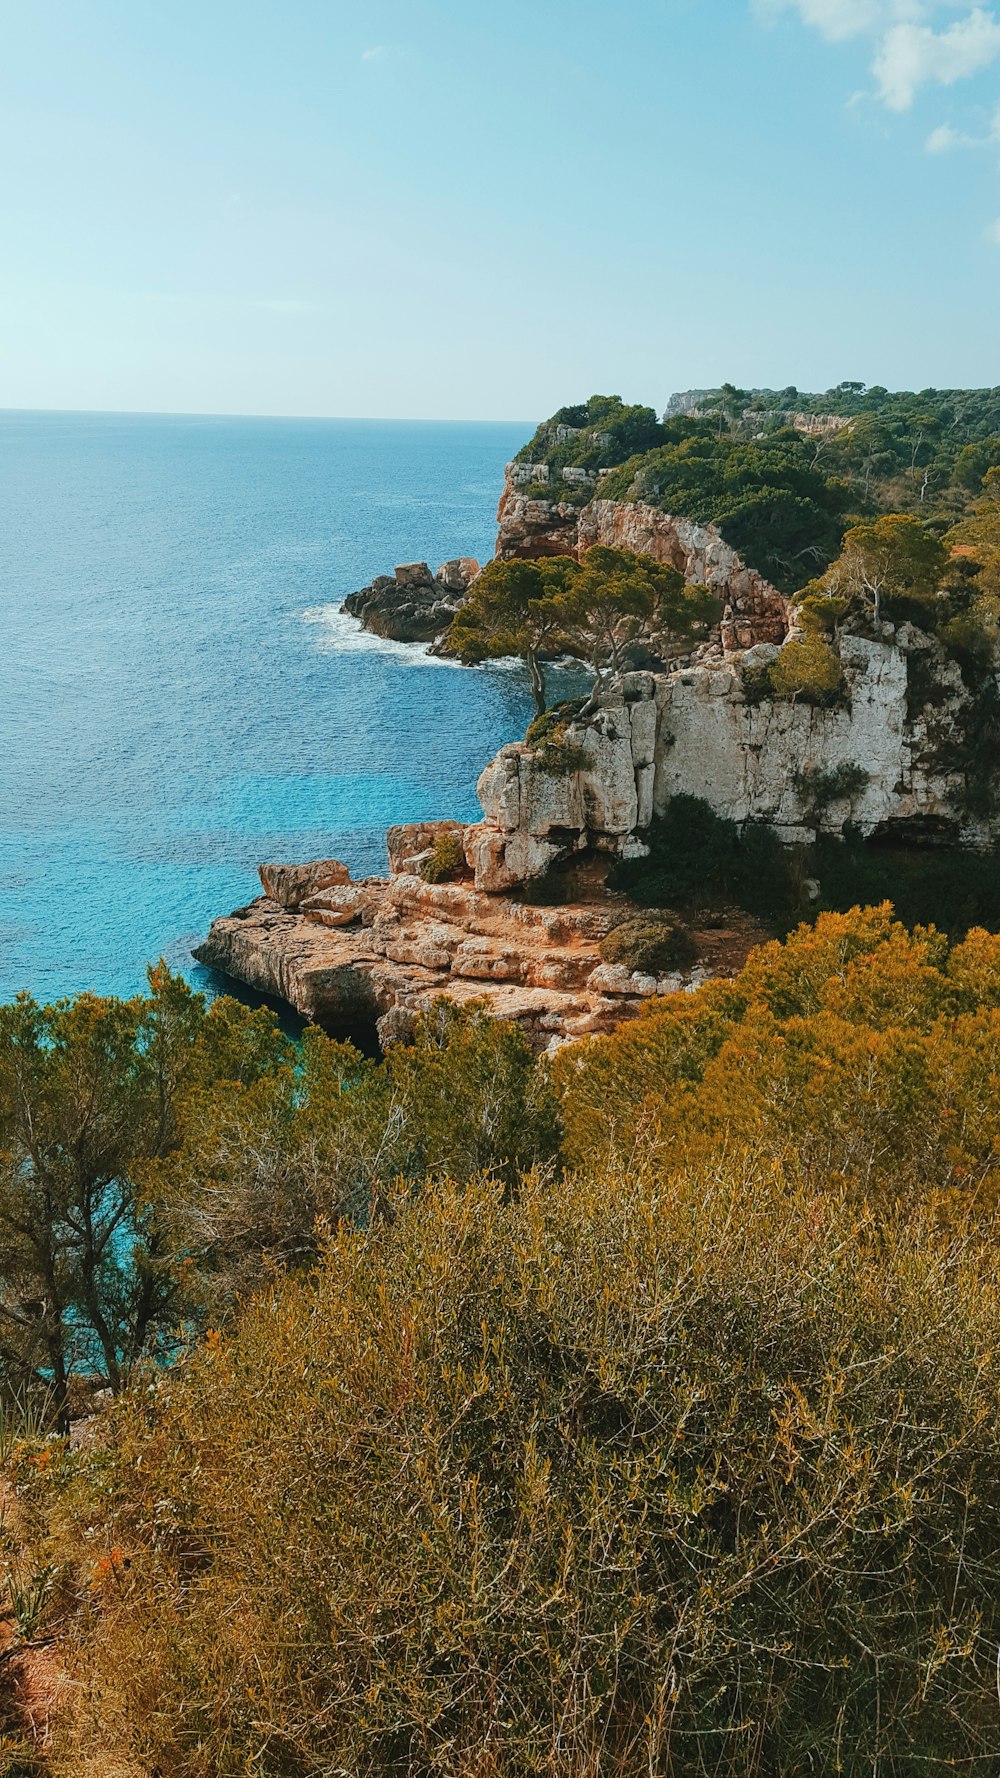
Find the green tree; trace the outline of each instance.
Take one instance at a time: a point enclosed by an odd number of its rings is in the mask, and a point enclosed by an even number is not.
[[[948,547],[914,515],[889,514],[850,529],[845,536],[841,555],[823,578],[828,591],[870,609],[876,623],[880,620],[884,599],[931,600],[937,591],[948,564]]]
[[[186,1256],[189,1290],[215,1319],[225,1315],[278,1271],[300,1269],[314,1259],[326,1230],[342,1221],[365,1226],[378,1216],[394,1183],[416,1186],[428,1176],[461,1182],[486,1171],[512,1189],[520,1172],[554,1158],[560,1129],[548,1078],[517,1025],[490,1017],[480,1003],[461,1008],[443,999],[418,1020],[412,1045],[392,1046],[381,1064],[366,1059],[349,1044],[335,1042],[315,1028],[305,1032],[299,1066],[278,1066],[248,1084],[227,1078],[208,1081],[187,1099],[182,1143],[144,1169],[144,1184],[173,1250]]]
[[[771,687],[777,696],[823,704],[835,698],[844,680],[839,660],[829,642],[815,631],[810,630],[786,642],[770,670]]]
[[[865,413],[857,416],[845,431],[840,445],[841,455],[853,479],[859,483],[864,500],[868,501],[871,495],[873,481],[891,472],[895,465],[892,433],[888,425],[875,413]]]
[[[468,598],[448,630],[447,647],[466,664],[478,664],[486,660],[518,656],[526,662],[536,715],[546,709],[544,654],[554,644],[559,628],[558,596],[577,567],[569,556],[533,560],[519,559],[491,561],[473,583]]]
[[[955,458],[954,474],[956,482],[971,493],[978,493],[989,471],[1000,463],[1000,438],[992,437],[963,446]]]
[[[688,586],[679,570],[639,552],[596,545],[585,552],[557,601],[561,634],[571,650],[590,665],[596,678],[584,715],[594,709],[609,679],[619,678],[627,663],[627,649],[643,634],[656,635],[658,648],[681,652],[721,614],[720,601],[704,586]]]
[[[149,972],[149,996],[125,1001],[86,994],[45,1008],[26,995],[0,1009],[0,1373],[8,1387],[40,1381],[50,1386],[60,1426],[68,1425],[70,1381],[77,1371],[97,1378],[117,1394],[136,1362],[177,1321],[178,1276],[139,1188],[138,1168],[144,1158],[165,1154],[179,1139],[181,1102],[194,1082],[227,1069],[253,1075],[272,1065],[284,1044],[271,1013],[251,1013],[227,1001],[206,1012],[204,1001],[162,965]]]

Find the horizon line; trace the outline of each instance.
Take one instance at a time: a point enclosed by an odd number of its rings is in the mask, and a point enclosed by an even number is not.
[[[532,425],[538,422],[522,417],[498,417],[367,415],[280,413],[274,412],[171,409],[55,407],[0,406],[0,415],[41,415],[92,417],[122,417],[286,420],[327,422],[438,425],[462,424],[471,425]]]

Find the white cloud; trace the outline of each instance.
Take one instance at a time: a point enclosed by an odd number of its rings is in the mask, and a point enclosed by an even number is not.
[[[925,144],[926,151],[933,155],[945,154],[956,149],[971,149],[987,146],[991,138],[978,138],[957,130],[950,125],[941,125],[934,129],[927,138]]]
[[[771,24],[790,10],[832,44],[867,36],[875,47],[872,69],[879,96],[891,110],[907,111],[922,87],[933,84],[948,86],[991,65],[1000,55],[1000,22],[993,10],[977,4],[944,28],[935,29],[935,20],[943,24],[942,12],[964,6],[966,0],[751,0],[758,17]]]
[[[931,83],[950,85],[992,64],[1000,53],[1000,24],[992,13],[978,7],[941,33],[926,25],[903,23],[893,25],[882,38],[873,66],[881,97],[890,109],[901,111],[908,109],[922,86]]]
[[[386,46],[382,45],[376,45],[362,51],[361,60],[364,62],[371,62],[384,59],[388,52]]]
[[[995,245],[1000,246],[1000,217],[989,226],[986,232],[986,239]]]
[[[861,36],[876,37],[895,24],[921,22],[928,14],[928,0],[752,0],[754,10],[764,22],[773,23],[782,14],[792,10],[798,14],[803,23],[816,29],[830,42],[842,42]],[[943,0],[947,4],[957,4],[961,0]]]

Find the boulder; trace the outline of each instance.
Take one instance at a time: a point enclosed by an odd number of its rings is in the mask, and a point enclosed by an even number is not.
[[[328,888],[308,897],[301,902],[300,909],[305,917],[332,928],[348,926],[362,920],[371,903],[371,894],[362,885],[347,884]]]
[[[473,580],[478,575],[480,568],[478,561],[471,557],[461,557],[448,561],[440,566],[435,577],[440,586],[464,594]]]
[[[460,558],[444,565],[436,578],[424,562],[398,565],[392,576],[376,576],[368,586],[348,595],[343,601],[343,609],[374,634],[395,641],[431,643],[445,632],[465,597],[469,579],[479,568],[472,558]]]
[[[327,859],[297,865],[263,864],[258,867],[258,874],[266,896],[280,906],[291,911],[297,910],[306,899],[327,888],[350,883],[350,873],[348,867],[340,861]]]
[[[433,576],[426,561],[397,565],[394,570],[395,583],[400,587],[408,589],[433,589],[435,584]]]
[[[466,825],[456,820],[444,820],[393,825],[387,830],[386,841],[390,870],[393,875],[418,873],[438,838],[451,832],[460,837],[464,835]]]

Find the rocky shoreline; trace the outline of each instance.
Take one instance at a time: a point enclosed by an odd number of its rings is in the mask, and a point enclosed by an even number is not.
[[[790,630],[789,601],[730,547],[716,527],[674,517],[641,502],[594,499],[582,506],[544,497],[522,485],[517,464],[509,464],[498,509],[497,559],[562,555],[577,557],[596,544],[639,552],[679,569],[688,583],[706,586],[719,597],[722,614],[717,637],[707,650],[725,656],[762,643],[781,645]],[[391,575],[377,575],[369,585],[346,596],[342,608],[373,634],[396,641],[431,644],[438,642],[462,606],[481,565],[472,557],[460,557],[442,564],[434,574],[423,561],[397,565]],[[633,667],[663,668],[669,663],[654,634],[634,651]]]
[[[977,804],[977,701],[939,639],[907,622],[837,630],[828,645],[839,685],[821,700],[782,691],[777,672],[784,648],[802,646],[792,605],[728,546],[718,530],[635,502],[594,499],[583,505],[548,499],[511,464],[499,508],[498,557],[577,554],[597,543],[646,553],[717,593],[723,613],[719,631],[681,666],[624,671],[586,716],[571,711],[541,740],[508,744],[484,767],[477,788],[484,819],[474,824],[438,822],[389,830],[390,876],[353,883],[337,861],[260,868],[265,896],[215,923],[195,957],[257,990],[279,998],[332,1031],[366,1034],[374,1046],[407,1039],[417,1015],[443,994],[458,1002],[484,998],[498,1017],[516,1019],[540,1048],[613,1028],[650,999],[739,968],[760,929],[716,953],[702,934],[698,967],[687,976],[642,977],[601,961],[600,943],[629,909],[600,886],[611,858],[646,855],[653,823],[677,797],[695,798],[736,828],[763,822],[784,843],[805,849],[822,833],[986,849],[1000,838],[1000,815]],[[473,558],[455,558],[433,574],[425,562],[403,564],[345,600],[344,608],[378,636],[434,645],[460,608],[480,568]],[[555,872],[578,876],[590,861],[594,893],[564,906],[535,905]],[[450,835],[450,882],[424,880],[430,847]]]
[[[370,584],[345,598],[343,608],[373,634],[395,641],[432,643],[446,630],[464,601],[470,584],[479,571],[479,563],[470,556],[447,561],[433,575],[426,561],[397,565],[392,576],[376,576]]]
[[[540,907],[476,890],[469,880],[430,884],[418,874],[427,849],[441,831],[462,833],[461,824],[449,822],[397,827],[389,830],[390,876],[352,882],[345,866],[332,859],[295,867],[261,866],[262,897],[213,923],[209,936],[193,953],[199,961],[259,991],[282,1000],[330,1032],[375,1048],[410,1039],[416,1017],[443,995],[455,1003],[484,1002],[494,1016],[519,1023],[536,1050],[551,1050],[572,1039],[611,1031],[654,998],[696,987],[713,975],[734,975],[764,933],[748,920],[694,934],[700,957],[692,969],[652,977],[601,962],[600,942],[632,909],[625,899],[596,888],[591,901]]]

